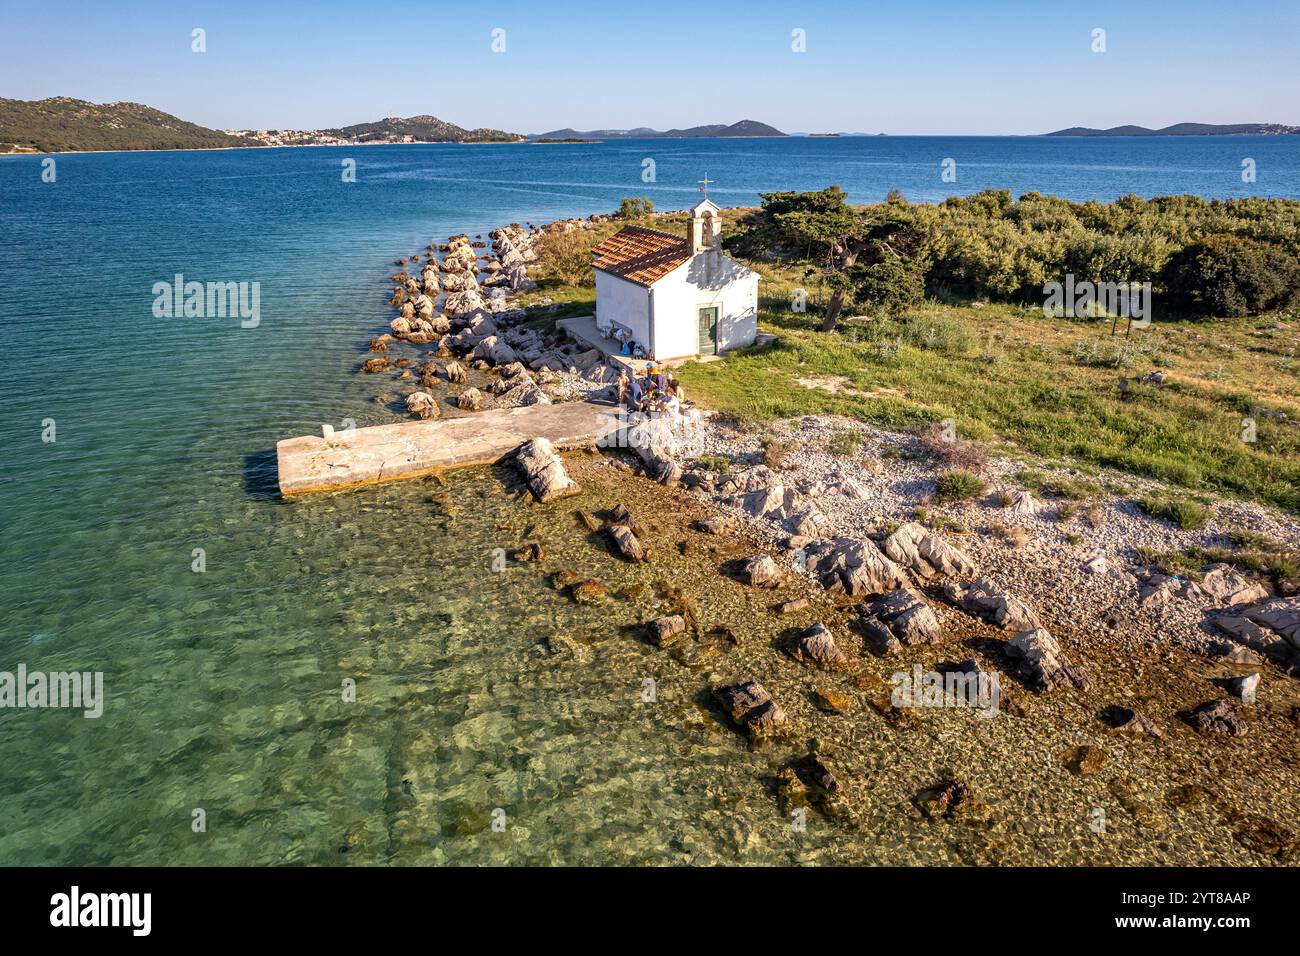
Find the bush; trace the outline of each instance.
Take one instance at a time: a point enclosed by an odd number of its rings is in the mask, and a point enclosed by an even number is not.
[[[1235,235],[1221,234],[1207,237],[1186,247],[1171,259],[1164,272],[1164,283],[1172,304],[1182,311],[1205,316],[1240,317],[1289,306],[1300,300],[1300,259],[1276,246]]]
[[[615,213],[615,218],[622,220],[638,220],[646,217],[654,212],[654,203],[647,197],[625,197],[621,200],[619,208]]]
[[[593,286],[595,282],[591,251],[593,241],[585,232],[579,230],[571,232],[556,231],[548,233],[541,239],[538,257],[538,264],[546,277],[552,278],[572,287]]]
[[[905,260],[886,250],[878,262],[867,265],[855,265],[848,270],[848,277],[856,302],[880,313],[895,315],[923,299],[925,288],[924,265],[916,260]]]
[[[972,473],[961,469],[949,469],[936,477],[936,500],[940,502],[949,502],[969,499],[982,494],[986,488],[985,480]]]
[[[1183,530],[1195,530],[1201,528],[1209,521],[1210,511],[1200,504],[1184,499],[1171,499],[1154,496],[1148,496],[1137,501],[1138,508],[1149,516],[1168,520]]]

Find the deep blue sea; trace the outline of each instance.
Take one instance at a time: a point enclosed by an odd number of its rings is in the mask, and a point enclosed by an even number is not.
[[[880,201],[894,187],[916,202],[995,187],[1106,201],[1127,193],[1300,197],[1300,136],[1160,138],[821,138],[630,141],[581,145],[434,145],[57,155],[54,182],[42,181],[42,157],[0,157],[0,534],[0,669],[103,670],[108,702],[98,721],[63,711],[0,711],[0,864],[342,862],[468,862],[602,862],[631,845],[641,860],[680,858],[629,809],[653,789],[669,802],[672,755],[636,751],[646,734],[622,740],[610,773],[645,763],[633,794],[578,785],[593,764],[589,700],[550,686],[548,712],[526,693],[536,636],[518,590],[474,572],[517,505],[483,472],[451,478],[457,496],[485,502],[460,528],[428,530],[428,487],[399,485],[291,504],[276,497],[273,452],[275,441],[352,419],[362,425],[395,420],[356,365],[368,339],[386,326],[391,261],[455,233],[613,210],[624,195],[648,195],[660,210],[689,207],[706,172],[721,206],[754,204],[760,192],[842,186],[854,202]],[[260,283],[260,325],[245,329],[234,319],[154,317],[152,287],[181,273],[189,280]],[[568,819],[533,825],[531,842],[506,850],[478,837],[483,813],[530,802],[570,807]],[[365,694],[349,711],[336,690],[345,677],[361,675]],[[211,820],[205,836],[190,826],[197,807]],[[1242,159],[1255,160],[1256,182],[1242,182]],[[194,548],[204,549],[207,571],[192,571]],[[941,179],[944,159],[956,161],[956,182]],[[347,159],[356,160],[356,182],[341,177]],[[537,746],[513,744],[526,726]],[[685,841],[709,852],[699,833]]]

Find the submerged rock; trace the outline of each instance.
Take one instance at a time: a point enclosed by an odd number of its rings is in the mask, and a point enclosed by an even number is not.
[[[1037,690],[1046,691],[1068,684],[1087,692],[1091,685],[1085,674],[1065,657],[1055,639],[1045,628],[1038,627],[1018,634],[1008,642],[1005,648],[1009,656],[1019,661],[1018,674]]]
[[[670,615],[650,621],[647,627],[648,635],[652,643],[660,647],[664,647],[686,633],[687,625],[685,618],[680,615]]]
[[[854,698],[847,693],[830,688],[816,688],[813,693],[813,702],[818,709],[828,713],[839,714],[846,714],[854,710]]]
[[[743,727],[752,738],[762,738],[776,735],[788,725],[789,719],[768,691],[755,681],[750,680],[734,685],[712,687],[711,694],[736,723]]]
[[[388,370],[391,366],[390,358],[386,355],[380,355],[365,360],[361,366],[361,371],[368,373],[374,373]]]
[[[1162,740],[1164,735],[1154,723],[1132,709],[1118,705],[1111,705],[1102,712],[1101,719],[1111,727],[1111,733],[1133,736],[1152,736]]]
[[[1185,722],[1202,733],[1219,733],[1234,737],[1246,735],[1250,728],[1240,713],[1240,706],[1234,701],[1222,699],[1207,702],[1181,715]]]
[[[792,657],[802,663],[810,664],[826,669],[842,668],[847,665],[847,659],[836,643],[829,629],[823,623],[818,623],[796,635],[786,646],[785,650]]]
[[[651,559],[650,549],[643,545],[629,526],[623,524],[611,523],[605,529],[607,535],[620,555],[628,560],[636,562],[645,562]]]
[[[977,797],[968,785],[952,777],[946,777],[934,785],[918,792],[913,801],[925,818],[933,819],[983,821],[991,815],[991,809]]]

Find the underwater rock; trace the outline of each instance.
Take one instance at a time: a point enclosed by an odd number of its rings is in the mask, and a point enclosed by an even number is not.
[[[1246,735],[1250,728],[1240,713],[1240,706],[1234,701],[1221,699],[1205,703],[1188,712],[1180,715],[1184,721],[1198,731],[1204,733],[1219,733],[1234,737]]]
[[[802,663],[811,664],[826,669],[841,668],[847,665],[847,658],[837,645],[829,629],[823,623],[817,623],[798,634],[785,648],[789,655]]]
[[[1066,752],[1064,763],[1071,772],[1077,775],[1091,775],[1100,770],[1106,763],[1108,758],[1104,750],[1092,745],[1083,745],[1072,748]]]
[[[368,373],[373,373],[385,371],[391,367],[390,358],[386,355],[380,355],[365,360],[361,366],[361,371]]]
[[[1102,712],[1101,719],[1111,727],[1111,733],[1135,736],[1141,736],[1148,735],[1162,740],[1164,735],[1154,723],[1132,709],[1118,705],[1110,705]]]
[[[650,549],[644,546],[633,532],[631,528],[623,524],[608,524],[605,529],[607,535],[620,555],[626,559],[635,562],[645,562],[651,559]]]
[[[852,696],[844,692],[829,688],[816,688],[813,693],[814,705],[823,712],[835,714],[846,714],[854,710],[854,700]]]
[[[1046,692],[1067,683],[1086,692],[1091,686],[1087,676],[1064,656],[1058,643],[1045,628],[1038,627],[1018,634],[1006,643],[1005,650],[1009,656],[1019,661],[1018,674],[1037,690]]]
[[[670,615],[650,621],[647,625],[648,635],[652,643],[659,647],[663,647],[675,640],[686,632],[687,626],[685,619],[680,615]]]
[[[733,685],[712,687],[711,694],[736,723],[742,726],[752,737],[759,738],[771,736],[781,731],[790,722],[788,717],[768,692],[757,682],[751,680]]]
[[[607,597],[607,588],[603,583],[590,579],[585,579],[570,585],[567,592],[577,604],[593,604],[603,602]]]
[[[968,785],[952,777],[945,777],[933,786],[921,790],[914,798],[914,803],[927,819],[965,820],[978,821],[986,820],[991,814],[990,808],[976,797]]]

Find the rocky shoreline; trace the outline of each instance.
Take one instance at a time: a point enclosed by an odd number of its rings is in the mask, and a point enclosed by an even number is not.
[[[538,261],[538,245],[550,234],[591,228],[608,218],[599,215],[584,219],[560,220],[541,227],[515,224],[493,230],[486,237],[458,234],[441,243],[431,241],[423,251],[396,260],[389,305],[397,311],[387,331],[369,341],[370,356],[361,363],[360,372],[393,374],[402,385],[396,402],[415,418],[428,419],[457,411],[474,412],[490,408],[508,408],[582,399],[609,386],[614,377],[597,350],[583,348],[553,331],[538,328],[533,320],[545,315],[551,301],[543,297],[540,312],[519,307],[518,296],[537,289],[528,269]],[[390,354],[400,343],[426,350],[415,359]]]

